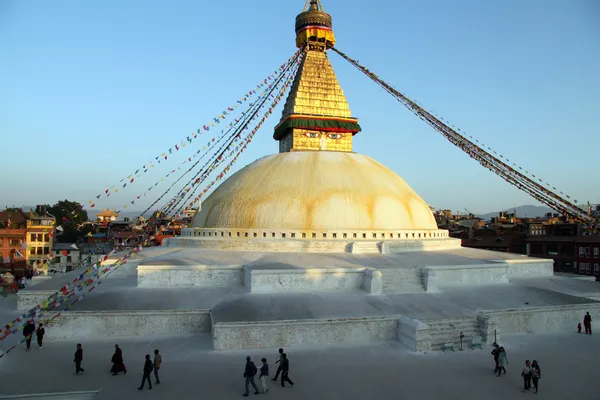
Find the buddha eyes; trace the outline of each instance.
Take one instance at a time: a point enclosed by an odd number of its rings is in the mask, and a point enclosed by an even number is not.
[[[305,132],[304,136],[311,138],[318,138],[320,137],[319,133],[313,132]]]
[[[317,138],[321,137],[321,134],[316,132],[306,132],[305,131],[304,136],[311,138]],[[334,133],[330,133],[326,135],[326,136],[331,139],[339,139],[343,137],[343,135],[342,134]]]

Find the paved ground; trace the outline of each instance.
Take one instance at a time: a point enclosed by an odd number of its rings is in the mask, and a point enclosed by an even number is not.
[[[558,335],[506,335],[501,342],[507,349],[509,362],[507,375],[497,378],[492,372],[493,364],[489,349],[449,353],[412,354],[396,342],[364,347],[359,346],[322,349],[291,348],[287,350],[291,364],[290,375],[296,386],[283,388],[270,381],[272,389],[266,396],[279,399],[392,399],[470,399],[503,400],[531,395],[522,393],[521,369],[525,359],[537,359],[542,367],[539,397],[550,400],[578,399],[595,400],[600,399],[596,373],[600,367],[600,335],[589,336],[574,334]],[[85,376],[73,376],[75,341],[48,342],[42,350],[33,349],[28,353],[22,348],[16,349],[0,360],[0,394],[16,394],[100,390],[99,399],[171,398],[186,399],[228,399],[241,397],[244,382],[242,376],[245,355],[249,355],[256,360],[263,356],[268,358],[273,372],[276,350],[217,353],[210,350],[210,336],[144,339],[119,339],[129,371],[128,375],[112,376],[108,372],[115,339],[99,340],[91,342],[83,340]],[[138,393],[144,354],[151,352],[158,347],[163,353],[162,383],[149,392]]]

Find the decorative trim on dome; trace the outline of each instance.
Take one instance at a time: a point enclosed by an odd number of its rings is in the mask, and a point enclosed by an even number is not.
[[[296,42],[297,47],[300,48],[304,46],[309,40],[314,40],[318,41],[323,40],[330,46],[335,45],[336,41],[335,36],[333,31],[330,27],[317,24],[310,25],[304,26],[297,31]]]
[[[284,136],[288,129],[310,129],[329,132],[349,132],[354,135],[362,130],[356,118],[346,118],[318,116],[290,115],[283,120],[275,127],[273,136],[275,140],[279,140]]]

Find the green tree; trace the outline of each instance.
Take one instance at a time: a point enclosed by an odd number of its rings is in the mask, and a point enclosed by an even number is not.
[[[88,221],[87,211],[84,210],[83,205],[77,202],[73,202],[65,199],[58,202],[52,206],[46,206],[48,212],[56,218],[56,225],[62,227],[62,233],[55,237],[55,241],[66,243],[74,243],[81,234],[79,230],[83,223]]]

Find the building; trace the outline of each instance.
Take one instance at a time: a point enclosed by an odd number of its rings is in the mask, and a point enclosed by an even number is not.
[[[64,243],[54,243],[52,247],[52,252],[54,256],[53,262],[50,269],[54,269],[58,272],[68,272],[80,265],[81,255],[80,250],[76,244]]]
[[[574,266],[575,272],[585,275],[593,275],[600,276],[600,236],[596,235],[587,235],[583,236],[578,236],[575,240],[575,245],[577,249],[576,256],[576,261]]]
[[[115,211],[111,209],[103,209],[100,213],[96,214],[97,218],[97,221],[102,224],[107,224],[116,220],[119,216],[119,214],[115,213]]]
[[[7,212],[9,211],[0,212],[0,273],[11,272],[19,278],[23,275],[26,265],[26,245],[27,235],[26,224],[27,226],[26,215],[20,210]]]
[[[27,265],[36,269],[40,272],[47,272],[48,261],[52,259],[51,251],[53,240],[53,233],[55,225],[55,217],[49,214],[46,210],[45,206],[37,206],[35,210],[27,213],[26,233],[27,241]]]
[[[518,224],[512,229],[484,228],[478,229],[455,231],[451,233],[450,237],[460,238],[462,241],[462,246],[480,249],[497,251],[520,254],[525,254],[526,250],[526,234],[522,232],[518,229]]]

